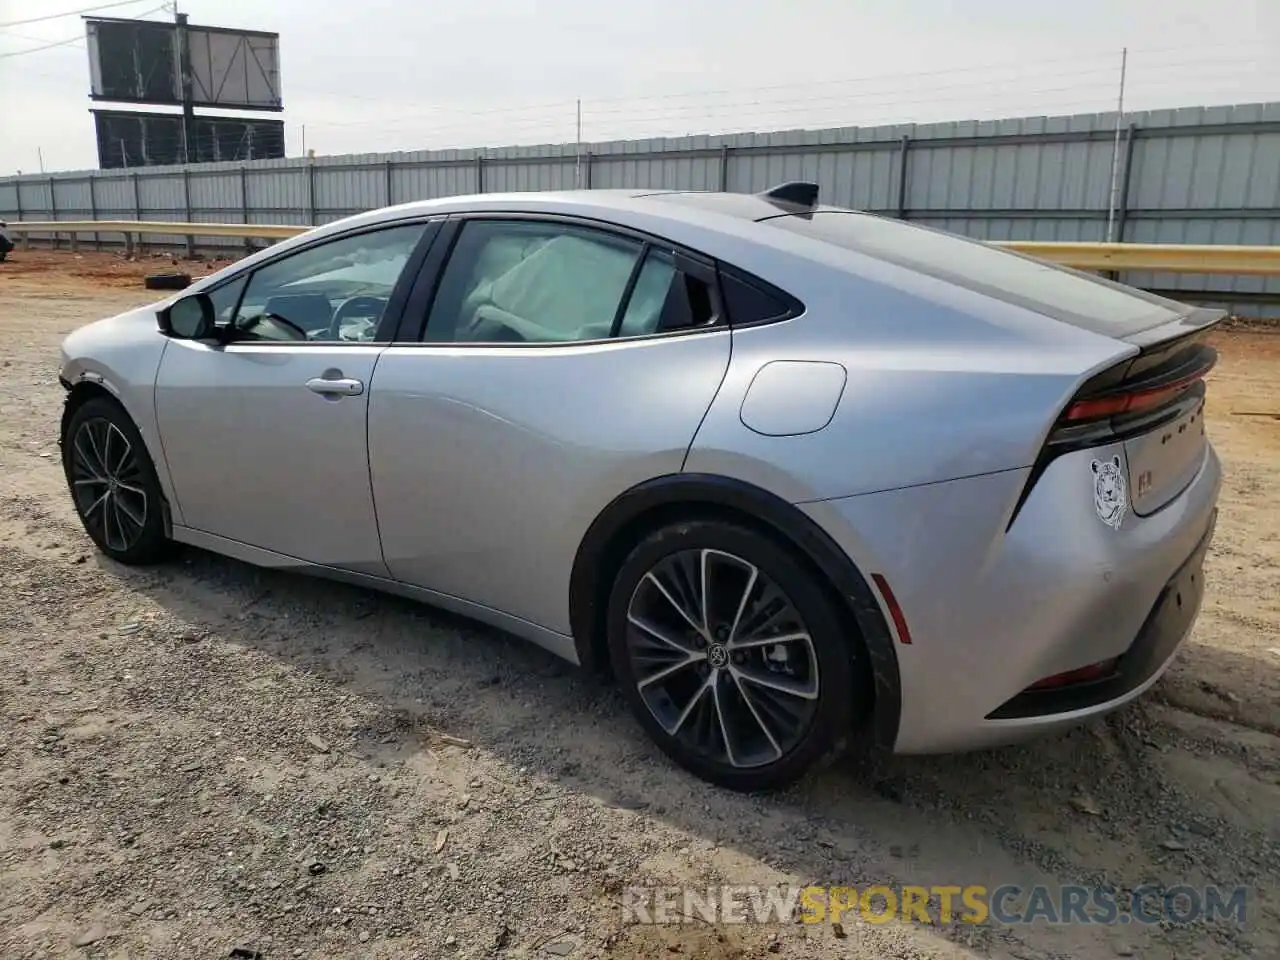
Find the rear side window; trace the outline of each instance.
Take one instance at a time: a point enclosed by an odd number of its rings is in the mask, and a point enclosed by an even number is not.
[[[761,285],[723,269],[720,276],[721,288],[729,321],[735,325],[740,325],[778,320],[800,313],[800,306],[779,292],[764,290]]]
[[[855,212],[824,210],[809,215],[772,217],[763,223],[902,266],[1035,311],[1088,330],[1112,337],[1126,336],[1180,318],[1187,310],[1176,302],[964,238],[917,225]]]

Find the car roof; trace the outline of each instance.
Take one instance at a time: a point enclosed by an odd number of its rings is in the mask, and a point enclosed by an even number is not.
[[[675,219],[697,218],[698,213],[726,216],[739,220],[754,222],[797,211],[773,202],[761,195],[712,191],[621,189],[616,188],[471,194],[411,202],[373,212],[402,216],[406,214],[476,209],[515,203],[522,207],[532,205],[551,211],[559,207],[593,206],[671,215]]]
[[[797,279],[792,270],[800,264],[866,274],[867,260],[829,243],[761,225],[760,221],[808,210],[760,195],[703,191],[594,188],[588,189],[469,194],[414,201],[363,212],[318,227],[257,252],[239,262],[236,270],[253,268],[257,262],[332,235],[432,215],[475,213],[566,216],[592,220],[667,238],[673,242],[731,264],[781,287]],[[852,216],[863,215],[843,208],[816,206],[813,210],[842,210]]]

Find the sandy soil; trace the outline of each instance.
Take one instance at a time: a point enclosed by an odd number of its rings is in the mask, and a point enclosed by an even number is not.
[[[623,710],[619,698],[532,647],[411,603],[188,551],[168,567],[126,570],[96,555],[73,515],[57,461],[57,342],[76,325],[151,299],[137,278],[172,266],[165,260],[18,251],[0,269],[0,857],[0,951],[7,957],[433,957],[457,956],[978,958],[1276,958],[1280,946],[1280,334],[1228,329],[1217,338],[1223,358],[1211,385],[1210,429],[1228,469],[1205,609],[1184,654],[1148,698],[1104,722],[1025,747],[950,758],[898,760],[874,774],[848,766],[828,771],[787,794],[766,799],[732,796],[685,776],[660,758]],[[1086,884],[1249,887],[1246,924],[1020,926],[924,924],[623,925],[618,892],[631,883]]]

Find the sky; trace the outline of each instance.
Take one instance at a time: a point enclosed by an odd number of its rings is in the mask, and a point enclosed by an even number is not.
[[[1101,112],[1117,108],[1122,49],[1128,47],[1125,110],[1280,100],[1280,0],[646,0],[642,3],[577,0],[475,0],[453,3],[377,0],[179,0],[191,23],[279,32],[287,155],[348,153],[624,139],[695,134]],[[90,7],[94,0],[0,0],[0,173],[91,169],[97,166],[83,21],[79,15],[14,23]],[[140,0],[97,13],[170,20],[159,0]]]

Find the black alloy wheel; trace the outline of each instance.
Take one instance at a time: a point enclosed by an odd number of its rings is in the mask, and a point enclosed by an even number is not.
[[[842,744],[852,725],[858,646],[846,636],[839,613],[811,570],[782,545],[750,529],[716,520],[674,524],[641,541],[623,565],[609,600],[610,657],[635,715],[663,750],[683,766],[709,781],[738,790],[775,789],[796,781]]]

